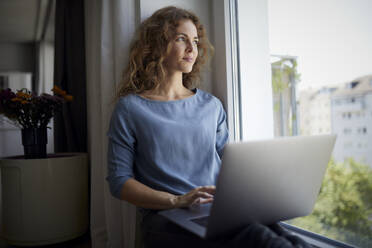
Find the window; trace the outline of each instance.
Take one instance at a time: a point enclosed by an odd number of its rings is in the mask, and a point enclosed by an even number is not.
[[[348,141],[344,143],[344,147],[345,149],[349,149],[353,147],[353,143],[349,141]]]
[[[344,128],[343,132],[346,136],[347,135],[351,134],[352,130],[349,128]],[[358,133],[359,133],[359,132],[358,131]]]
[[[263,139],[274,136],[305,135],[315,135],[322,131],[338,134],[338,139],[324,179],[322,188],[312,215],[289,221],[290,224],[332,239],[362,247],[372,247],[372,220],[368,214],[371,205],[372,185],[368,189],[358,185],[369,185],[372,180],[372,156],[358,147],[357,127],[361,125],[369,126],[352,115],[356,111],[370,111],[368,105],[360,106],[356,102],[368,102],[367,99],[355,99],[366,87],[372,74],[370,64],[371,44],[360,38],[369,35],[372,21],[366,6],[368,0],[360,1],[335,0],[325,1],[319,0],[311,1],[301,0],[297,1],[283,0],[230,0],[238,4],[239,13],[236,14],[239,25],[237,42],[239,71],[240,116],[241,139],[246,140]],[[353,200],[354,198],[363,199],[361,205]],[[330,116],[319,121],[318,116]],[[367,139],[366,147],[370,147],[372,143]],[[357,222],[352,216],[359,216]],[[352,67],[348,61],[355,62]],[[362,170],[364,176],[358,174]],[[327,106],[324,102],[332,103]]]
[[[326,132],[339,134],[319,197],[312,215],[292,220],[289,223],[336,240],[360,247],[372,247],[372,219],[370,214],[372,207],[372,154],[366,147],[372,147],[372,140],[367,138],[368,127],[372,127],[371,118],[362,118],[364,111],[372,112],[372,106],[367,104],[371,96],[370,90],[372,79],[372,69],[370,65],[370,54],[372,54],[372,44],[365,38],[371,39],[372,17],[366,9],[370,7],[368,1],[331,0],[327,1],[318,0],[312,1],[268,0],[269,47],[271,58],[272,73],[274,130],[282,130],[274,136],[302,135],[314,135]],[[343,197],[355,198],[364,199],[359,202],[352,200],[345,201]],[[276,99],[282,99],[281,104],[276,104]],[[347,61],[355,61],[352,67]],[[368,185],[369,189],[358,185]],[[363,170],[363,177],[359,173]],[[357,220],[351,216],[358,216]],[[328,106],[326,102],[333,103]]]
[[[364,134],[362,135],[367,134],[367,128],[365,127],[358,127],[357,132],[359,134]]]

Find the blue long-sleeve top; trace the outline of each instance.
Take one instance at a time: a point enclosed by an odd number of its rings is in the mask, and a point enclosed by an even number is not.
[[[147,99],[135,94],[130,94],[121,98],[116,105],[111,118],[109,130],[107,134],[109,139],[108,154],[108,174],[107,179],[112,195],[119,199],[122,186],[130,178],[134,178],[140,182],[156,190],[160,190],[179,195],[186,193],[198,186],[215,185],[217,176],[220,168],[223,148],[228,139],[228,132],[226,120],[226,114],[220,101],[212,95],[199,89],[194,89],[195,94],[185,99],[169,101],[160,101]]]

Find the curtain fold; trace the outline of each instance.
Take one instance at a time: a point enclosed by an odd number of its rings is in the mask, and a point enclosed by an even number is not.
[[[88,150],[90,155],[91,173],[91,225],[92,247],[123,247],[134,248],[136,219],[134,206],[114,198],[110,194],[105,178],[107,174],[107,140],[106,133],[108,129],[111,113],[114,107],[114,97],[115,89],[120,81],[121,74],[127,61],[130,41],[133,36],[136,24],[136,0],[118,0],[114,1],[96,0],[85,0],[85,21],[87,84],[88,116]]]
[[[70,103],[65,104],[61,113],[56,115],[54,119],[54,146],[55,152],[87,152],[87,115],[86,92],[85,48],[84,25],[84,0],[56,0],[55,37],[54,83],[73,96],[74,100]]]
[[[85,44],[84,5],[84,0],[56,0],[55,5],[55,25],[54,58],[54,84],[67,92],[74,97],[73,101],[63,105],[61,112],[55,115],[53,124],[54,134],[54,150],[56,153],[69,152],[87,152],[87,107],[85,49]],[[90,182],[90,175],[87,180]],[[40,50],[44,47],[40,45]],[[88,208],[87,211],[92,212]],[[87,225],[87,232],[89,227]]]

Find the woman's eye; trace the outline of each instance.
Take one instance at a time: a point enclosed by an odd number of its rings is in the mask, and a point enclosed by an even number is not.
[[[196,45],[200,44],[199,43],[199,40],[195,40],[192,42]]]
[[[184,41],[186,39],[183,37],[179,37],[175,40],[178,41]]]

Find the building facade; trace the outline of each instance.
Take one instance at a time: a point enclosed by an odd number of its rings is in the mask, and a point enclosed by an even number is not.
[[[338,88],[332,87],[324,87],[320,89],[311,89],[300,92],[299,97],[299,119],[300,135],[309,135],[330,134],[332,130],[331,129],[331,94]]]
[[[334,148],[333,155],[336,162],[342,162],[346,159],[353,158],[358,162],[366,164],[372,168],[372,75],[358,78],[350,82],[333,87],[331,86],[318,89],[312,89],[300,91],[298,100],[299,104],[299,123],[300,135],[337,134],[337,140]]]
[[[332,94],[331,99],[332,118],[331,122],[332,126],[332,133],[337,134],[337,140],[333,154],[336,161],[343,161],[350,157],[354,158],[357,162],[361,162],[367,164],[372,167],[372,75],[356,79],[340,88]]]

